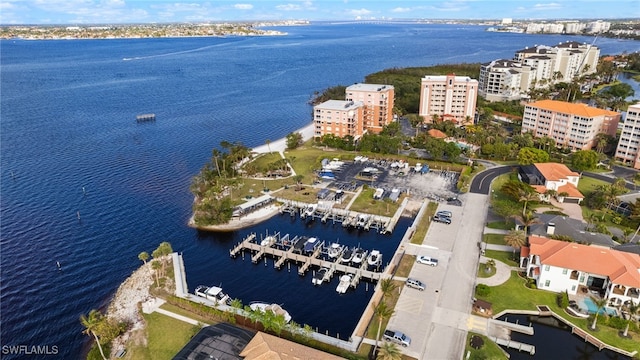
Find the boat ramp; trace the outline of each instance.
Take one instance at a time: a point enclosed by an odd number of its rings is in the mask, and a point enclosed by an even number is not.
[[[324,241],[318,240],[306,249],[305,244],[309,245],[309,238],[297,236],[292,237],[288,234],[283,235],[276,233],[259,239],[255,233],[251,233],[239,243],[230,250],[230,256],[234,258],[248,250],[251,254],[251,262],[258,263],[264,257],[268,255],[274,258],[274,268],[281,269],[285,262],[299,264],[298,272],[302,277],[311,267],[328,269],[323,278],[323,282],[330,282],[335,272],[352,275],[350,287],[355,288],[362,278],[374,281],[381,280],[386,267],[381,264],[372,271],[367,261],[368,252],[364,254],[364,259],[360,265],[354,266],[350,263],[340,263],[340,257],[333,259],[329,258],[328,254],[331,244]],[[270,236],[272,240],[266,241]]]
[[[331,205],[326,205],[322,203],[312,204],[288,200],[278,199],[283,203],[279,210],[280,214],[288,213],[292,217],[298,216],[302,219],[308,221],[313,221],[317,220],[323,223],[330,223],[334,224],[339,223],[344,227],[358,228],[367,231],[372,229],[384,234],[392,232],[400,217],[408,201],[406,198],[400,207],[393,217],[380,216],[342,209],[332,208]]]

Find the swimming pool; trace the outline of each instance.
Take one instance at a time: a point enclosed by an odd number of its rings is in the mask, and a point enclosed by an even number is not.
[[[582,309],[587,309],[587,311],[591,314],[598,312],[598,308],[591,298],[587,297],[586,297],[577,302]],[[600,310],[599,314],[603,314],[606,313],[609,315],[617,315],[617,311],[616,310],[611,308],[606,307],[601,309]]]

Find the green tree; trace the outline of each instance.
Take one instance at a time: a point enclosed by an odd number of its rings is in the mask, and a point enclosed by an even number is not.
[[[88,316],[82,315],[81,314],[80,321],[84,328],[83,333],[88,335],[92,335],[99,349],[101,355],[104,360],[107,360],[103,351],[98,334],[98,330],[104,320],[103,315],[97,310],[94,309],[89,312]]]
[[[149,258],[149,254],[147,252],[143,251],[138,256],[138,257],[146,266],[146,263]]]
[[[525,147],[520,149],[517,156],[518,163],[521,165],[530,165],[536,163],[543,163],[549,161],[549,154],[543,150],[530,147]]]
[[[394,309],[390,307],[382,300],[374,309],[374,314],[378,320],[378,326],[376,339],[376,343],[374,347],[374,353],[376,353],[380,337],[381,330],[383,321],[387,319],[393,315]]]
[[[383,295],[383,297],[387,297],[388,296],[394,291],[398,288],[397,287],[393,280],[390,278],[385,278],[381,280],[380,281],[380,289]]]
[[[379,360],[402,360],[403,356],[401,351],[396,344],[389,342],[385,342],[380,347],[376,359]]]
[[[301,134],[297,132],[290,132],[286,137],[286,141],[287,149],[292,150],[298,148],[302,143],[303,139]]]
[[[592,296],[590,297],[597,309],[595,313],[593,322],[591,326],[592,330],[595,330],[596,328],[597,321],[598,315],[601,309],[606,305],[607,301],[607,299],[603,298],[596,298]]]
[[[625,337],[627,337],[630,323],[634,320],[640,311],[640,304],[635,304],[632,300],[631,302],[630,300],[628,305],[626,305],[626,310],[628,313],[628,317],[626,326],[623,335]]]
[[[573,168],[581,173],[581,174],[585,171],[590,170],[595,168],[598,162],[598,153],[592,150],[579,150],[571,155],[571,163]]]
[[[160,286],[159,282],[159,278],[160,276],[159,272],[162,267],[161,263],[157,260],[153,260],[151,263],[152,268],[154,271],[157,288],[158,287]]]
[[[296,186],[299,191],[300,189],[300,185],[305,176],[298,174],[293,177],[293,178],[296,183]]]
[[[271,151],[270,147],[271,141],[270,139],[266,139],[265,141],[265,145],[266,144],[268,148],[268,152],[271,153]]]
[[[508,245],[512,247],[516,250],[518,250],[523,246],[526,244],[526,236],[524,231],[520,230],[511,230],[506,234],[504,239],[507,244]]]

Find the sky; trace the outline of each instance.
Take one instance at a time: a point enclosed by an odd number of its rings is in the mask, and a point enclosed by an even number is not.
[[[75,24],[140,23],[195,22],[296,20],[322,21],[327,20],[460,19],[494,19],[511,18],[515,20],[570,19],[595,19],[640,18],[640,0],[234,0],[45,0],[0,0],[0,24]]]

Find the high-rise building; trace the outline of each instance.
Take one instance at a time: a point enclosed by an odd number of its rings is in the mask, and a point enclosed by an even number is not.
[[[557,147],[566,147],[572,150],[590,150],[594,146],[596,135],[602,132],[615,137],[617,128],[621,115],[617,112],[591,107],[585,105],[553,100],[542,100],[525,105],[522,123],[522,133],[531,133],[535,138],[548,137],[554,139]]]
[[[395,96],[394,87],[390,85],[369,84],[359,83],[347,87],[345,91],[345,100],[349,101],[360,102],[364,103],[363,116],[363,127],[365,131],[378,134],[383,128],[383,127],[394,121],[393,112]]]
[[[441,120],[451,120],[455,122],[459,125],[473,124],[475,112],[478,90],[478,81],[465,76],[455,76],[455,74],[448,75],[438,75],[436,76],[428,75],[422,78],[421,83],[419,115],[423,117],[426,123],[432,123],[434,116]]]
[[[328,134],[332,134],[338,137],[342,138],[348,135],[356,139],[362,136],[364,131],[362,126],[363,122],[364,104],[360,102],[336,100],[329,100],[315,106],[313,111],[314,115],[314,137],[318,138]]]
[[[640,103],[628,107],[626,117],[622,125],[622,130],[620,135],[620,139],[617,146],[615,154],[615,160],[620,162],[628,166],[632,166],[636,169],[640,169]]]

